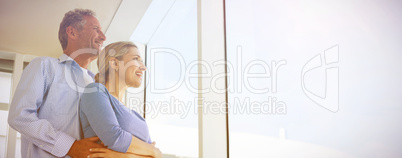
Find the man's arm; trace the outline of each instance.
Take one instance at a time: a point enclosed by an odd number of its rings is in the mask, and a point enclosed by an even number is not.
[[[91,155],[90,149],[95,148],[107,148],[103,145],[99,144],[96,143],[100,140],[98,137],[92,137],[90,138],[84,139],[77,141],[74,142],[69,151],[67,154],[73,158],[80,157],[87,157],[90,153]]]
[[[38,118],[38,110],[41,106],[48,86],[47,83],[49,79],[46,75],[50,73],[50,63],[43,58],[36,58],[26,67],[14,94],[14,97],[10,106],[8,121],[9,125],[23,135],[26,139],[34,144],[38,147],[50,153],[55,156],[60,157],[65,156],[75,142],[75,139],[69,135],[54,128],[48,120]]]

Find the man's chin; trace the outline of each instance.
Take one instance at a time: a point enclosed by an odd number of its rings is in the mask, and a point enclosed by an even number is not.
[[[98,48],[94,47],[90,48],[93,49],[93,53],[97,52],[96,53],[95,55],[98,55],[101,50],[98,46]]]

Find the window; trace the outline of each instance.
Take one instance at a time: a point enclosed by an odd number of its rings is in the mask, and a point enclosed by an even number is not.
[[[402,13],[397,2],[363,1],[306,1],[302,3],[291,1],[263,1],[253,0],[248,2],[232,0],[226,2],[227,53],[229,65],[229,72],[235,72],[229,75],[229,143],[230,157],[326,157],[330,155],[334,157],[399,157],[402,153],[398,148],[401,144],[400,140],[401,124],[400,113],[402,109],[400,102],[402,71],[400,64],[401,54],[401,19],[396,16]]]
[[[8,122],[7,124],[8,112],[8,106],[10,102],[11,82],[12,73],[1,72],[0,73],[0,87],[2,87],[0,91],[0,107],[1,105],[0,115],[1,119],[0,124],[0,153],[5,153],[6,139],[7,130]]]
[[[149,127],[152,139],[166,156],[187,157],[198,157],[198,127],[197,104],[196,100],[198,83],[197,80],[197,23],[196,1],[179,0],[175,1],[153,1],[136,30],[133,34],[131,40],[146,43],[147,47],[146,62],[147,69],[146,73],[145,108],[145,117]],[[189,78],[190,73],[193,77]]]
[[[21,157],[21,137],[20,133],[16,132],[10,128],[9,128],[7,120],[8,120],[8,108],[11,101],[12,88],[14,87],[13,83],[16,79],[21,74],[23,69],[27,66],[34,56],[29,55],[15,54],[17,53],[0,52],[0,87],[2,87],[0,90],[0,115],[1,119],[0,124],[0,153],[1,153],[0,157],[15,154],[12,156],[17,158]],[[7,141],[7,138],[11,142],[15,142],[15,146],[10,146]],[[16,66],[15,62],[19,63]],[[7,155],[5,155],[7,149]]]

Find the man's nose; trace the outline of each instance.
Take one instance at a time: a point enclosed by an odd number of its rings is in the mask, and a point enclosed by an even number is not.
[[[106,39],[106,38],[105,34],[101,31],[98,32],[100,32],[100,36],[99,36],[102,41],[105,41]]]

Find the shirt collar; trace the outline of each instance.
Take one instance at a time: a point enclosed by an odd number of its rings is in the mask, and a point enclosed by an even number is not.
[[[71,58],[65,54],[62,54],[59,58],[59,63],[62,63],[68,61],[73,61],[71,62],[76,63],[78,67],[80,67],[78,64],[79,63],[77,63]],[[96,75],[92,72],[88,70],[89,71],[87,71],[90,76],[93,77]]]
[[[74,60],[65,54],[62,54],[59,58],[59,63],[62,63],[68,60],[74,61]]]

